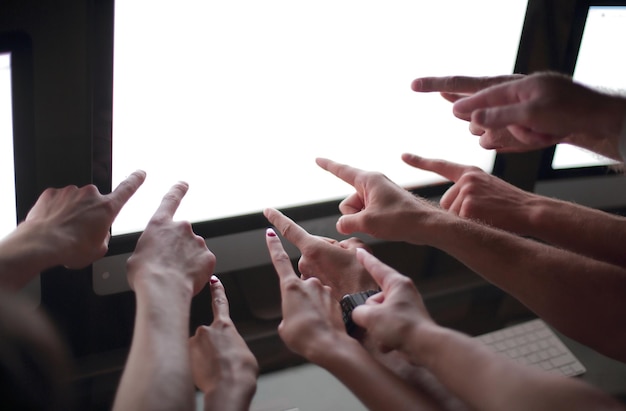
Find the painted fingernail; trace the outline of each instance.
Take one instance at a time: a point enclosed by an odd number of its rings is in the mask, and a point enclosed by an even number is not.
[[[219,281],[219,279],[214,275],[212,275],[210,279],[210,283],[213,284],[218,283]]]
[[[267,228],[266,233],[267,236],[272,237],[276,237],[276,235],[275,231],[271,228]]]

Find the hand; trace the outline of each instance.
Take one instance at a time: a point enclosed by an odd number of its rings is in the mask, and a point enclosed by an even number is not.
[[[372,340],[378,343],[383,350],[399,350],[405,352],[404,344],[411,344],[413,332],[421,327],[425,329],[437,327],[426,310],[421,296],[412,280],[389,267],[361,248],[357,253],[357,258],[364,266],[380,286],[382,291],[368,298],[365,304],[355,308],[352,313],[352,317],[355,323],[366,329]]]
[[[349,234],[355,232],[362,232],[384,240],[399,241],[406,241],[415,244],[423,243],[429,234],[426,229],[419,232],[412,232],[407,229],[407,224],[416,220],[423,225],[428,223],[431,218],[445,212],[422,198],[416,196],[394,183],[381,173],[364,171],[344,164],[337,163],[327,159],[319,158],[315,160],[319,166],[356,188],[356,193],[343,200],[338,207],[342,214],[337,223],[337,230],[343,234]]]
[[[403,161],[412,166],[424,170],[434,172],[456,183],[446,191],[440,200],[441,207],[461,217],[478,220],[501,229],[521,235],[529,235],[528,229],[530,225],[529,220],[532,216],[532,208],[537,195],[524,191],[476,167],[463,165],[441,160],[427,159],[411,154],[402,154]]]
[[[486,138],[481,140],[482,147],[491,148],[515,147],[517,149],[536,149],[550,146],[560,142],[571,143],[616,159],[620,159],[617,138],[622,128],[626,106],[626,100],[598,92],[575,82],[569,77],[555,73],[537,73],[523,78],[487,88],[469,97],[456,101],[453,109],[456,116],[471,121],[470,129],[498,130],[506,128],[520,145],[511,145],[511,141],[490,141]]]
[[[370,289],[377,288],[376,284],[370,275],[356,259],[355,252],[356,248],[369,248],[360,239],[355,238],[339,241],[330,238],[312,235],[279,211],[274,209],[265,209],[264,214],[271,224],[275,226],[285,238],[295,245],[302,252],[298,264],[298,268],[301,274],[301,278],[316,277],[324,284],[330,287],[334,299],[339,301],[344,295]]]
[[[411,86],[414,91],[419,92],[439,92],[443,98],[453,103],[489,87],[524,78],[526,76],[519,74],[488,77],[470,77],[460,76],[438,77],[427,77],[415,79]],[[491,129],[486,129],[474,123],[470,122],[469,129],[472,134],[480,137],[479,144],[486,149],[496,149],[499,153],[514,152],[524,152],[533,150],[543,148],[544,144],[534,145],[523,143],[518,140],[509,132],[507,128]],[[471,116],[460,113],[454,113],[460,118],[469,122]]]
[[[300,279],[294,271],[290,259],[273,229],[269,228],[266,233],[267,246],[274,266],[279,278],[282,301],[282,308],[283,318],[278,328],[279,335],[289,349],[312,362],[317,363],[325,356],[325,352],[341,338],[348,338],[342,318],[339,304],[332,296],[330,288],[324,285],[316,278]]]
[[[110,194],[102,195],[93,184],[79,188],[75,186],[70,186],[60,189],[54,189],[50,188],[44,191],[26,217],[24,224],[39,227],[38,231],[40,235],[46,237],[49,244],[54,244],[56,264],[60,264],[73,269],[83,268],[106,254],[110,237],[109,229],[122,207],[144,182],[146,175],[144,171],[135,171]]]
[[[127,262],[128,280],[132,289],[136,291],[138,286],[147,285],[155,281],[159,284],[172,282],[190,290],[195,295],[204,287],[214,269],[216,261],[215,257],[207,247],[204,238],[194,234],[190,223],[186,221],[173,221],[173,217],[181,201],[188,189],[188,184],[180,182],[174,185],[164,197],[159,207],[151,219],[139,239],[134,252]]]
[[[256,389],[259,367],[256,359],[237,330],[229,314],[228,302],[223,285],[217,277],[213,276],[210,281],[210,285],[213,311],[213,321],[211,325],[198,327],[194,336],[189,339],[192,372],[195,385],[204,393],[208,394],[210,398],[205,397],[205,402],[212,399],[215,404],[222,402],[215,397],[223,398],[229,392],[239,395],[244,395],[251,399]]]

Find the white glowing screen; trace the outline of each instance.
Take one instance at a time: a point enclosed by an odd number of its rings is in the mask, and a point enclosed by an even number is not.
[[[178,180],[187,181],[191,187],[177,214],[177,218],[200,221],[257,212],[263,208],[294,206],[341,198],[351,193],[352,188],[317,167],[313,159],[318,156],[385,173],[402,186],[417,186],[439,181],[435,175],[412,169],[399,159],[403,151],[470,164],[491,170],[495,153],[481,149],[467,129],[467,124],[451,116],[451,105],[436,94],[416,94],[409,87],[415,77],[442,75],[494,75],[513,71],[526,8],[526,0],[433,1],[401,0],[182,0],[178,1],[126,0],[116,2],[114,44],[113,186],[135,169],[148,171],[145,184],[118,217],[111,232],[118,234],[142,230],[165,192]]]
[[[10,53],[0,53],[0,185],[4,193],[0,199],[0,238],[4,237],[16,227],[17,219],[15,186],[15,179],[13,141],[12,101],[11,84],[11,57]]]
[[[626,43],[626,7],[593,6],[589,8],[573,76],[575,80],[587,85],[605,90],[626,93],[626,56],[619,51],[619,45]],[[614,164],[614,161],[577,147],[565,144],[561,144],[556,147],[552,165],[556,169]]]

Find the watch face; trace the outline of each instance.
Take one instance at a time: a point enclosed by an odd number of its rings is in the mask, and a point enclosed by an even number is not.
[[[352,294],[348,294],[344,296],[340,302],[342,310],[342,314],[344,323],[348,334],[351,335],[360,328],[352,321],[352,312],[354,308],[366,302],[367,298],[378,293],[380,290],[368,290]]]

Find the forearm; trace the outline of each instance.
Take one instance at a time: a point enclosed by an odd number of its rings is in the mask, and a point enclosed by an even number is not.
[[[427,398],[432,399],[442,410],[449,411],[466,411],[470,409],[454,394],[453,394],[434,377],[431,371],[420,365],[415,365],[409,362],[407,356],[398,351],[391,351],[386,353],[382,353],[379,348],[377,343],[370,338],[368,333],[360,341],[361,344],[371,356],[419,393]]]
[[[626,253],[624,253],[623,245],[626,241],[626,218],[569,202],[538,196],[535,207],[530,211],[528,230],[530,236],[554,245],[592,258],[621,266],[626,268]]]
[[[456,394],[472,408],[486,411],[495,410],[552,410],[557,409],[580,410],[601,410],[620,409],[617,403],[609,397],[595,389],[574,379],[558,376],[513,363],[507,358],[494,354],[481,344],[466,335],[431,324],[425,329],[414,329],[402,349],[413,361],[423,363],[443,385]]]
[[[192,294],[190,289],[173,289],[165,284],[159,285],[153,284],[149,290],[137,289],[137,309],[131,349],[115,400],[114,410],[191,410],[194,405],[194,389],[190,366],[190,358],[188,344],[188,333],[189,311]]]
[[[562,332],[615,358],[626,360],[626,327],[620,326],[626,314],[626,306],[623,302],[623,297],[626,293],[626,269],[559,249],[444,213],[437,213],[428,222],[414,221],[415,227],[410,231],[421,230],[420,238],[429,233],[427,243],[446,252],[489,281],[508,292]]]
[[[307,359],[324,368],[332,374],[340,381],[370,410],[439,410],[443,409],[433,399],[415,390],[404,381],[376,360],[356,341],[347,337],[333,343],[333,349],[324,351]]]
[[[0,241],[0,286],[10,290],[16,290],[21,288],[42,271],[59,264],[58,250],[55,250],[56,242],[52,238],[47,238],[41,227],[26,222],[20,224],[13,232]]]

